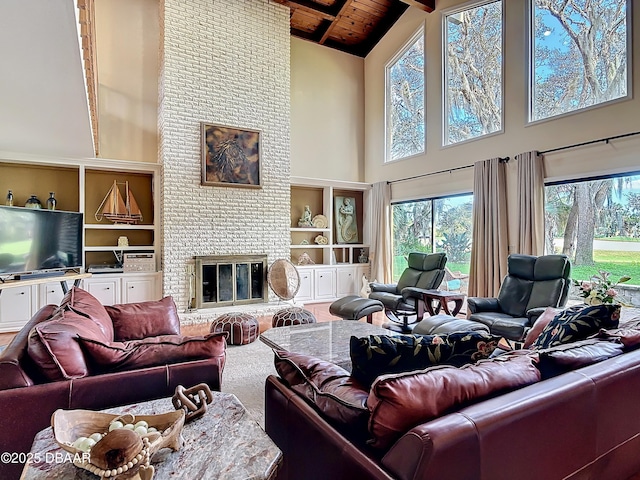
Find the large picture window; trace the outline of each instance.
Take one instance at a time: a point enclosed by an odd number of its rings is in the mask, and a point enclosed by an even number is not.
[[[472,209],[473,195],[461,195],[394,204],[392,208],[393,220],[393,249],[394,253],[393,276],[396,281],[407,266],[407,257],[410,252],[445,252],[447,256],[447,271],[442,288],[465,291],[470,265],[472,233]]]
[[[444,111],[443,144],[448,145],[468,140],[502,130],[503,78],[502,32],[503,18],[501,1],[493,1],[444,15],[444,54],[445,76],[443,84],[444,92]]]
[[[385,161],[392,161],[420,154],[425,152],[425,86],[424,67],[425,63],[424,46],[424,31],[422,27],[397,55],[389,63],[386,67],[386,154]]]
[[[545,190],[546,201],[545,208],[545,252],[550,253],[565,253],[572,261],[572,278],[579,280],[588,280],[600,270],[609,271],[614,279],[627,275],[631,276],[630,284],[640,285],[640,172],[628,175],[585,180],[546,185]]]
[[[627,61],[630,56],[629,47],[628,9],[627,0],[531,0],[531,28],[530,121],[541,120],[608,102],[628,95],[629,75]]]

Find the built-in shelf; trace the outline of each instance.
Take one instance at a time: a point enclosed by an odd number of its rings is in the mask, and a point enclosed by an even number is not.
[[[92,252],[117,251],[152,251],[156,248],[152,245],[134,246],[130,245],[125,247],[117,246],[85,246],[85,251]]]
[[[93,229],[116,230],[154,230],[156,226],[152,225],[139,225],[117,224],[85,224],[85,229]]]

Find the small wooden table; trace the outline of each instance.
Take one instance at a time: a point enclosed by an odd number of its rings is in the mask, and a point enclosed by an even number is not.
[[[204,416],[185,425],[182,431],[183,445],[176,453],[168,449],[159,450],[150,460],[155,469],[154,480],[173,479],[236,479],[269,480],[275,478],[283,454],[233,394],[213,392],[213,400]],[[94,480],[96,476],[85,470],[75,466],[64,458],[64,452],[55,441],[51,426],[36,435],[30,454],[33,460],[25,465],[21,480],[57,479],[62,480]],[[131,413],[135,415],[158,414],[174,410],[171,398],[166,398],[104,410],[108,413]]]
[[[422,295],[427,310],[431,316],[438,315],[441,309],[447,314],[455,317],[461,309],[466,297],[464,293],[436,290],[425,290]],[[450,311],[448,303],[453,301],[455,305],[452,311]],[[436,305],[434,309],[434,302],[436,302]]]

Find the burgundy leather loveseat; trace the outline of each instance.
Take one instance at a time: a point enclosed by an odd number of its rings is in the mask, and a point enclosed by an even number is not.
[[[219,390],[226,357],[226,334],[213,334],[202,337],[183,337],[179,335],[180,326],[174,302],[169,296],[159,301],[104,307],[86,291],[74,287],[65,297],[60,306],[49,305],[42,308],[13,339],[0,356],[0,452],[14,453],[12,461],[0,463],[0,479],[19,478],[22,467],[20,452],[29,452],[35,434],[50,425],[51,414],[57,409],[101,409],[159,398],[172,396],[177,385],[190,386],[205,382],[212,390]]]
[[[280,376],[270,375],[266,381],[266,430],[282,451],[284,462],[278,480],[422,479],[455,480],[486,479],[550,480],[567,478],[596,480],[627,479],[640,470],[640,415],[635,414],[640,401],[640,350],[634,350],[640,342],[640,331],[636,330],[621,335],[601,333],[603,338],[590,339],[537,352],[523,350],[463,367],[434,367],[427,369],[430,373],[410,372],[378,377],[370,389],[362,387],[340,367],[307,356],[286,352],[276,352],[276,367]],[[427,419],[417,420],[426,411],[432,412]],[[445,404],[453,398],[459,405]],[[532,365],[540,372],[537,380]],[[506,368],[494,365],[498,361],[502,362]],[[438,415],[431,414],[439,409],[443,412]]]

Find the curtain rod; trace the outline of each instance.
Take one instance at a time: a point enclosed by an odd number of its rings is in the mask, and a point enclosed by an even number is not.
[[[407,181],[428,176],[440,174],[445,173],[450,173],[454,171],[461,170],[474,167],[474,164],[469,165],[451,168],[419,175],[414,176],[395,180],[391,181],[387,181],[387,184],[391,184],[399,182]],[[504,157],[499,159],[500,163],[505,163],[509,161],[511,157]]]
[[[575,144],[556,148],[544,151],[539,152],[540,154],[544,154],[584,146],[593,144],[601,142],[609,143],[609,141],[627,137],[636,135],[640,135],[640,130],[635,132],[630,133],[594,140]]]

